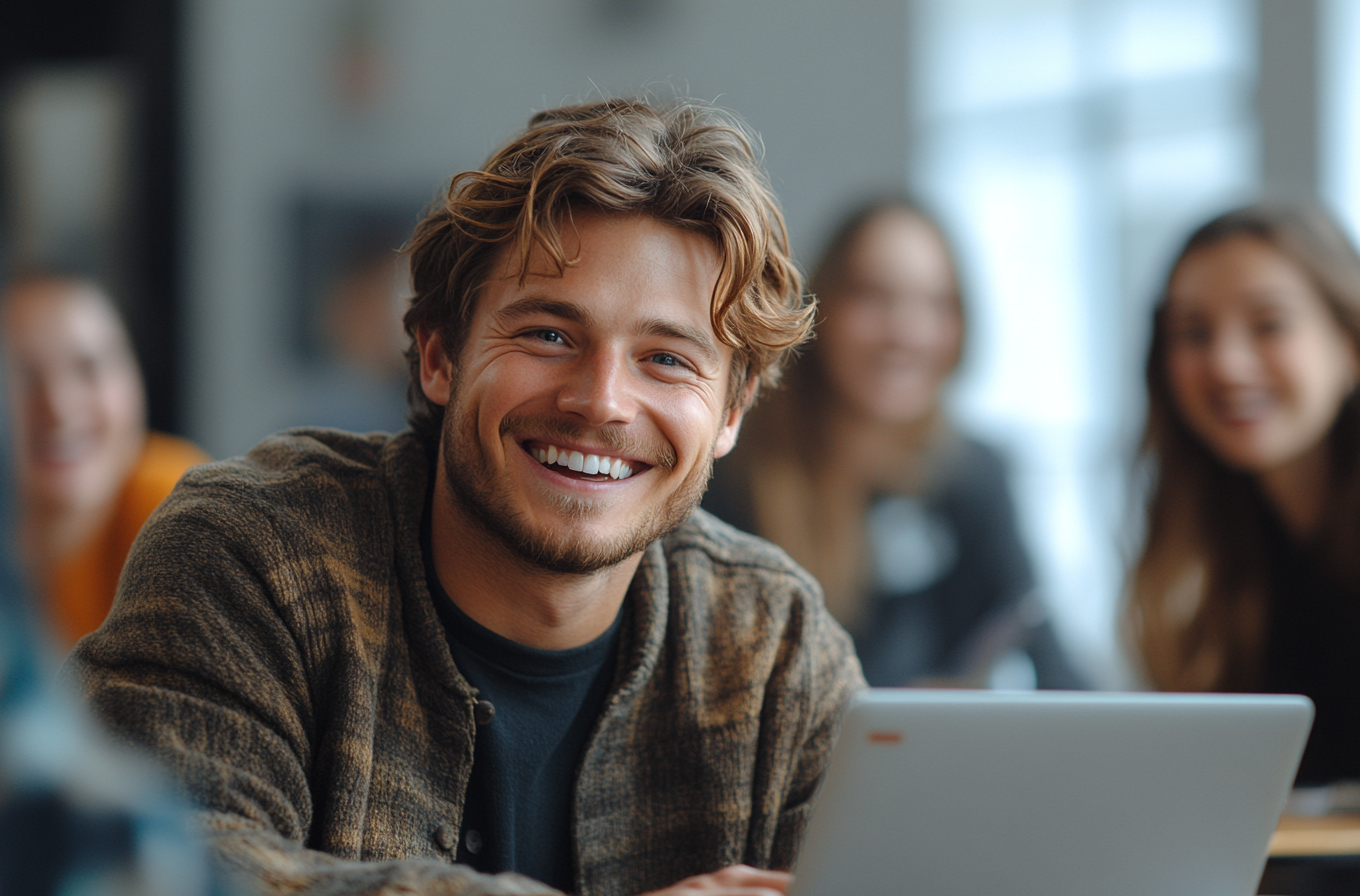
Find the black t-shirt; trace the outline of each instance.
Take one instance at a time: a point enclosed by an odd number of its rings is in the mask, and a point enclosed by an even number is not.
[[[523,646],[491,631],[464,614],[446,594],[434,572],[427,515],[424,537],[426,576],[456,667],[479,693],[478,722],[473,763],[466,796],[457,860],[487,874],[513,870],[569,893],[576,888],[570,821],[577,766],[614,677],[623,610],[604,634],[586,645],[566,650],[544,650]]]

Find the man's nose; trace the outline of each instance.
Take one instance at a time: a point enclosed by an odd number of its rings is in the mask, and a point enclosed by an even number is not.
[[[631,370],[626,358],[617,352],[598,348],[582,356],[571,368],[567,380],[558,391],[557,406],[560,411],[578,416],[591,426],[631,422],[636,413],[636,404],[631,392]]]

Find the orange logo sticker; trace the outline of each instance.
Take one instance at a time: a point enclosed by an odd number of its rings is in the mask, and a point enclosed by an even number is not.
[[[894,731],[870,731],[867,736],[868,742],[872,744],[887,745],[895,745],[900,744],[903,740],[903,736],[900,732]]]

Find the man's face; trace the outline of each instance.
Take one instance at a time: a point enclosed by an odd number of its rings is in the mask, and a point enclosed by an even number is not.
[[[530,274],[520,286],[514,245],[508,248],[479,296],[457,364],[448,361],[438,335],[421,332],[422,384],[428,398],[447,407],[440,456],[452,495],[435,497],[452,501],[533,567],[580,575],[618,564],[682,522],[701,498],[713,459],[733,448],[742,414],[726,402],[732,352],[715,337],[710,320],[711,296],[720,271],[719,253],[707,238],[643,216],[577,215],[565,230],[567,256],[578,260],[560,277],[540,252],[531,257]]]

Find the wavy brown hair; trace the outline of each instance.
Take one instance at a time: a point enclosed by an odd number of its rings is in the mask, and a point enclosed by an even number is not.
[[[814,303],[803,293],[803,279],[790,254],[784,220],[759,162],[758,139],[733,116],[708,104],[683,99],[659,106],[638,100],[614,99],[541,112],[533,116],[526,131],[488,160],[483,169],[455,175],[444,197],[429,210],[408,244],[414,296],[403,323],[412,342],[408,349],[410,425],[429,444],[437,444],[444,409],[423,396],[415,335],[420,327],[439,333],[451,358],[457,357],[479,290],[505,252],[514,252],[521,284],[528,275],[531,255],[538,248],[561,273],[572,264],[562,240],[572,212],[649,215],[666,224],[708,236],[720,251],[722,267],[712,300],[711,319],[716,336],[734,351],[728,406],[739,401],[749,383],[772,388],[787,354],[810,334]]]
[[[1251,474],[1227,466],[1195,435],[1176,409],[1168,376],[1167,290],[1155,309],[1146,369],[1148,415],[1140,453],[1152,478],[1146,509],[1147,528],[1143,550],[1133,570],[1125,617],[1126,633],[1150,683],[1163,690],[1250,690],[1260,685],[1269,621],[1269,507]],[[1255,238],[1279,252],[1308,277],[1347,336],[1360,350],[1360,257],[1335,222],[1318,209],[1259,204],[1225,213],[1194,231],[1178,255],[1166,285],[1188,256],[1231,238]],[[1320,536],[1329,574],[1345,582],[1360,582],[1355,546],[1360,543],[1360,407],[1353,394],[1346,399],[1327,436],[1332,442],[1332,481]]]

